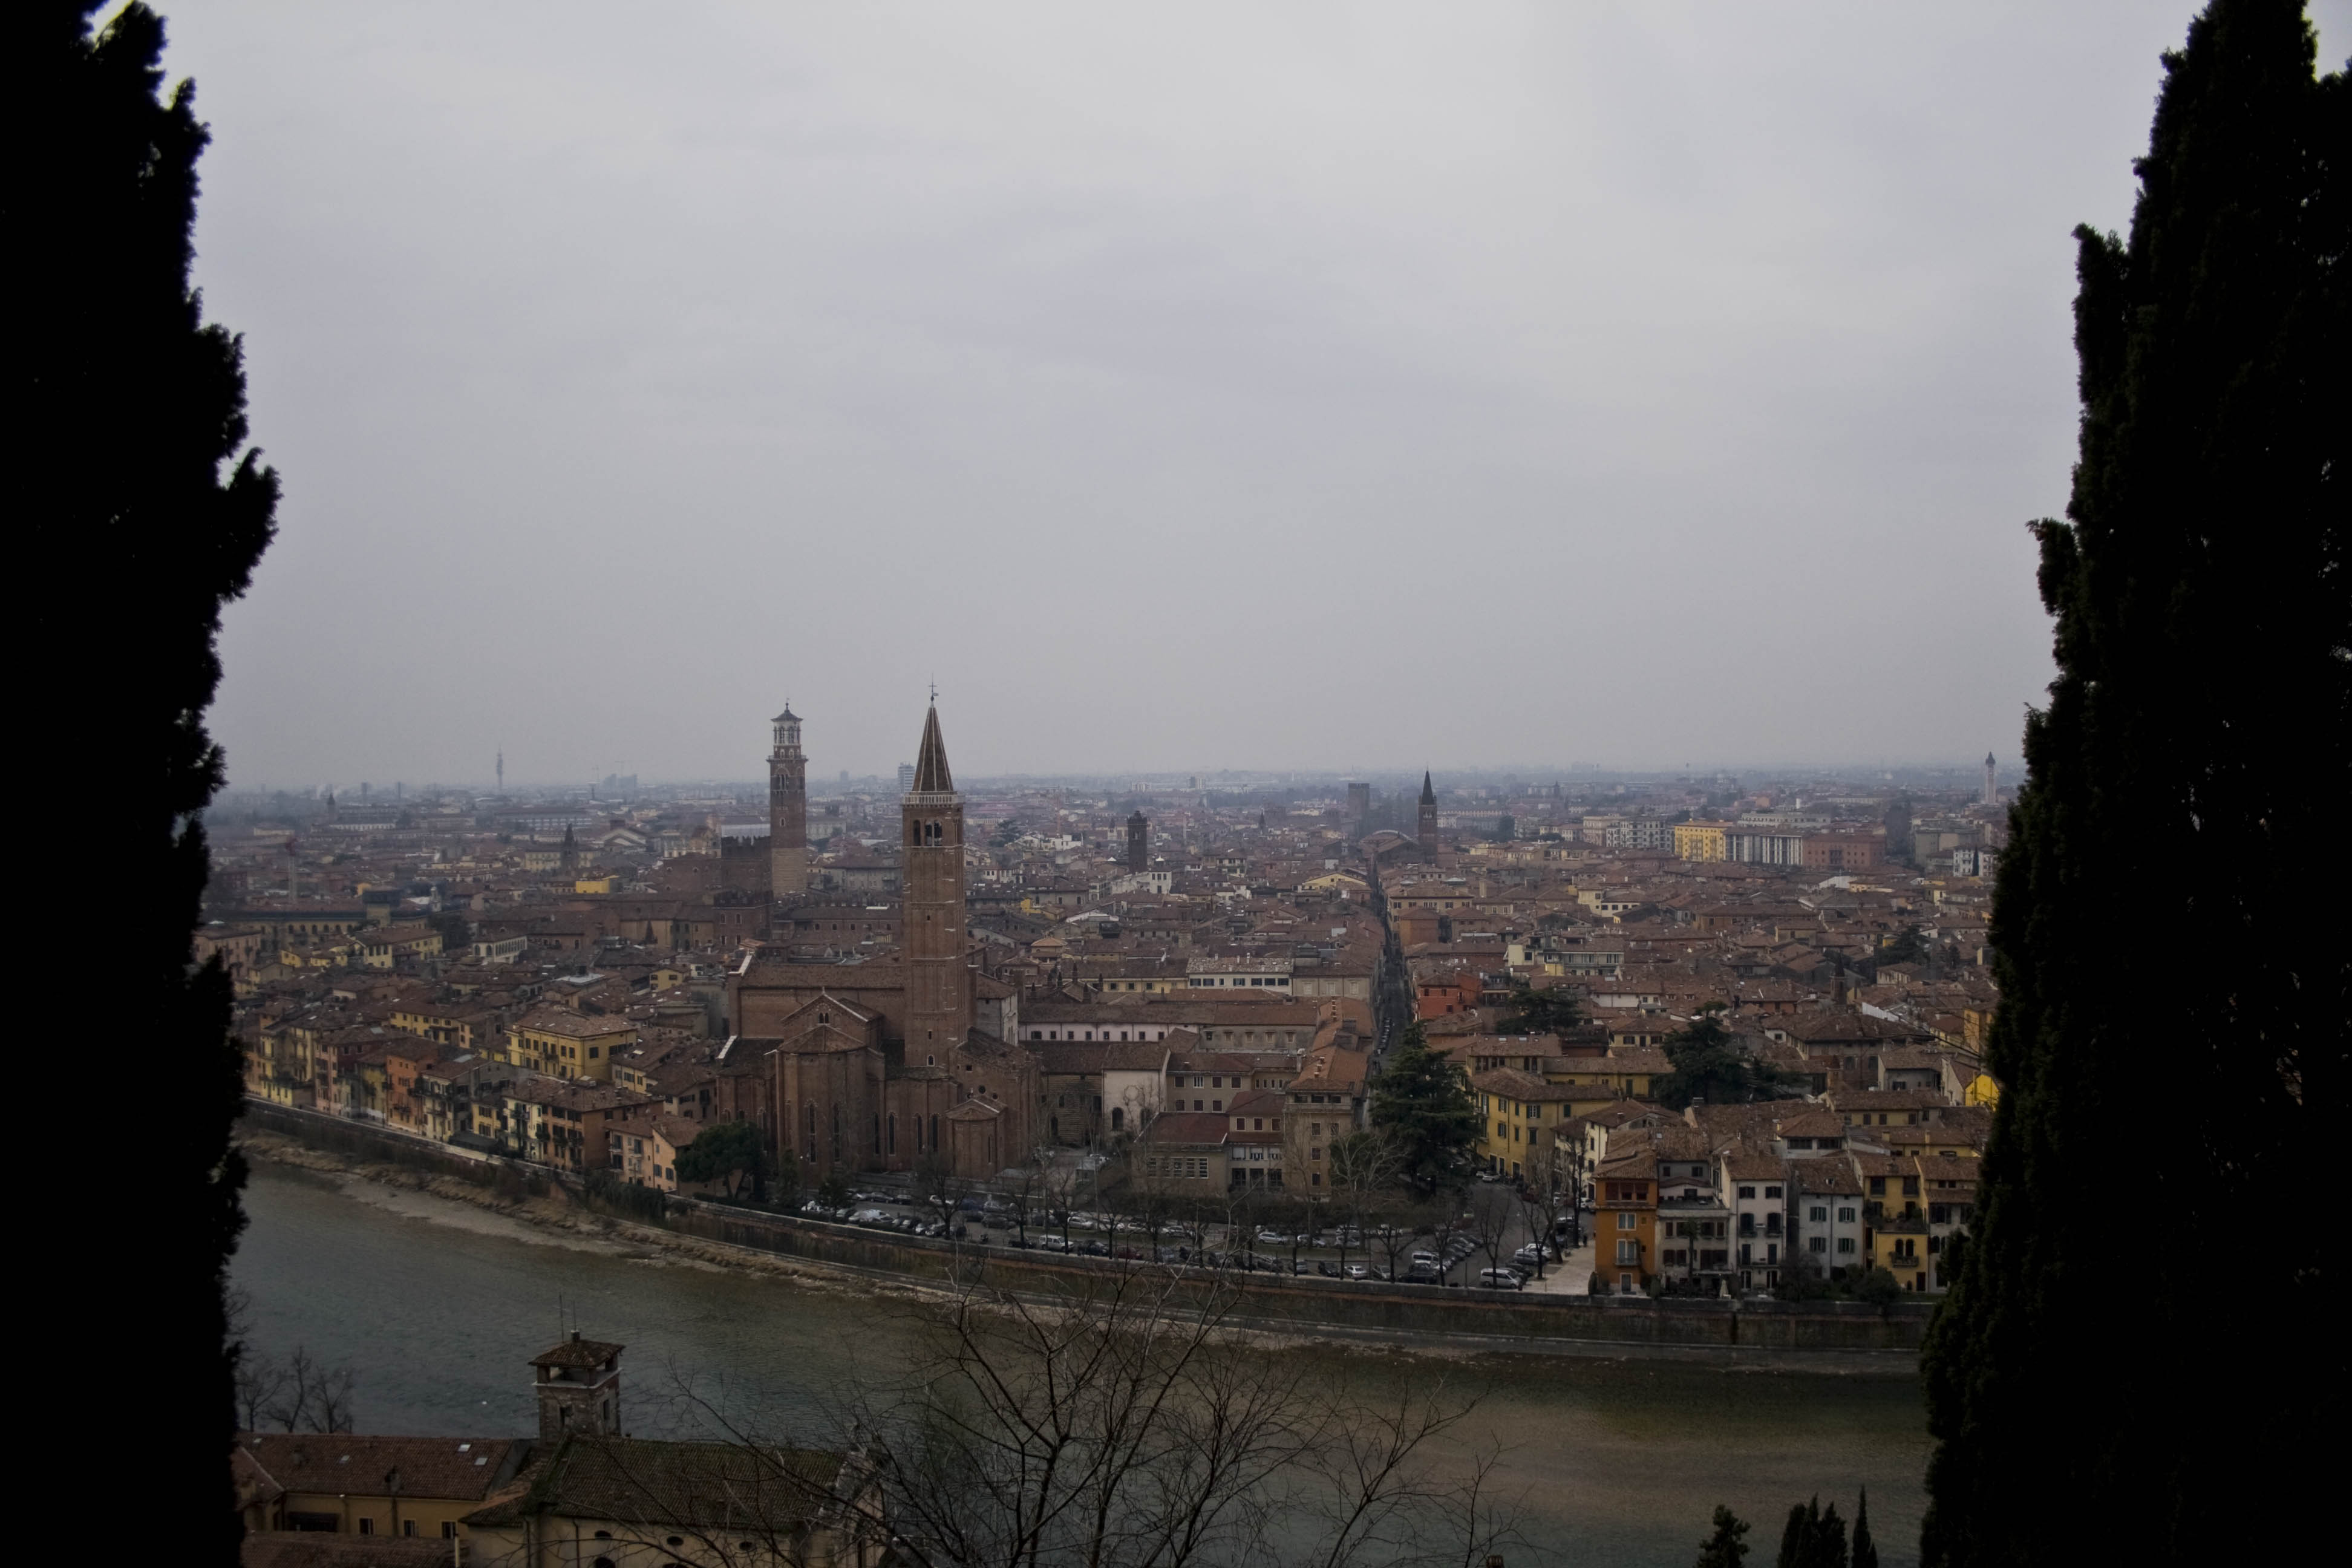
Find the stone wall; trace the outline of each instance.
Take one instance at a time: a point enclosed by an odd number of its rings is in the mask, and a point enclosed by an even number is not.
[[[1235,1320],[1250,1327],[1307,1334],[1411,1342],[1451,1341],[1479,1348],[1557,1354],[1641,1355],[1764,1363],[1810,1370],[1911,1370],[1934,1304],[1905,1301],[1885,1310],[1856,1302],[1769,1302],[1553,1295],[1469,1289],[1454,1289],[1310,1277],[1249,1275],[1230,1278],[1243,1289]],[[1024,1249],[962,1245],[757,1211],[713,1201],[672,1198],[664,1225],[674,1232],[730,1246],[933,1283],[982,1283],[1024,1294],[1061,1294],[1108,1278],[1126,1266],[1106,1260]],[[313,1146],[457,1176],[486,1187],[549,1174],[537,1167],[470,1155],[394,1131],[301,1110],[248,1102],[250,1121]]]

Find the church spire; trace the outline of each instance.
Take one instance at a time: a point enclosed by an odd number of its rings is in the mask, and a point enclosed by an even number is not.
[[[954,789],[934,704],[928,710],[911,789],[913,794],[951,794]]]
[[[1435,799],[1431,774],[1425,770],[1423,783],[1419,799],[1421,804],[1434,805]]]

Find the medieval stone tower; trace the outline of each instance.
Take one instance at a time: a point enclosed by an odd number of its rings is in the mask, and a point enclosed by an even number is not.
[[[1998,804],[1996,759],[1989,751],[1984,764],[1982,803],[1989,806]]]
[[[1139,874],[1148,871],[1150,868],[1149,837],[1150,823],[1139,808],[1127,821],[1127,868],[1130,873]]]
[[[801,721],[788,706],[772,721],[773,741],[770,760],[770,816],[771,897],[786,907],[801,901],[806,890],[808,864],[806,843],[806,758],[801,744]]]
[[[551,1442],[572,1433],[594,1436],[618,1436],[622,1433],[620,1402],[620,1356],[625,1346],[618,1343],[585,1341],[575,1329],[569,1338],[532,1360],[541,1439]]]
[[[963,804],[953,784],[934,705],[928,712],[910,788],[903,797],[902,912],[907,986],[906,1044],[909,1059],[961,1042],[971,1019],[963,865]]]
[[[1416,839],[1421,858],[1433,861],[1437,858],[1439,846],[1438,816],[1436,800],[1430,774],[1426,771],[1419,799]]]

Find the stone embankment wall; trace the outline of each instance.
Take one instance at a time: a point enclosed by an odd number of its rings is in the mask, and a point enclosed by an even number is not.
[[[1555,1295],[1334,1280],[1315,1277],[1249,1275],[1231,1279],[1242,1290],[1234,1319],[1248,1327],[1309,1336],[1556,1354],[1629,1355],[1764,1363],[1809,1370],[1911,1370],[1932,1309],[1930,1302],[1903,1302],[1885,1310],[1860,1303],[1763,1302]],[[995,1247],[978,1247],[751,1210],[705,1200],[673,1199],[664,1225],[674,1233],[732,1247],[935,1284],[980,1283],[1026,1294],[1065,1293],[1115,1276],[1121,1266],[1108,1260]],[[457,1177],[481,1185],[550,1179],[542,1169],[470,1154],[391,1130],[298,1110],[253,1104],[247,1115],[255,1125],[314,1147]]]

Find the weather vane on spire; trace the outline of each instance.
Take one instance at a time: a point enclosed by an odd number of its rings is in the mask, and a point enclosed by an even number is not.
[[[929,700],[935,706],[938,691],[935,676],[929,680]]]

